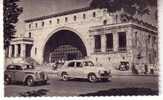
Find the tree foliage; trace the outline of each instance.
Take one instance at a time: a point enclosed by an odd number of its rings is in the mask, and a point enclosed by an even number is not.
[[[3,7],[4,11],[4,15],[3,13],[4,17],[4,48],[6,48],[9,44],[9,42],[13,36],[16,31],[15,29],[15,25],[18,21],[18,17],[22,12],[23,10],[21,6],[20,8],[17,4],[18,1],[19,3],[19,0],[5,0],[3,1],[4,9]]]
[[[137,14],[139,15],[150,14],[149,6],[153,6],[157,7],[157,0],[93,0],[91,3],[91,7],[96,8],[107,8],[108,12],[114,12],[122,10],[126,13],[130,15],[134,15]]]

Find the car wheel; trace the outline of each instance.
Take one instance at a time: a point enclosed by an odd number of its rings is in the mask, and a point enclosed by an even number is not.
[[[11,83],[11,78],[10,78],[7,76],[5,76],[5,85],[7,85]]]
[[[62,73],[61,78],[63,81],[67,81],[68,79],[68,74],[66,73]]]
[[[96,82],[97,80],[97,78],[95,74],[92,74],[88,75],[88,80],[92,83]]]
[[[27,86],[33,86],[34,85],[34,81],[33,77],[28,77],[26,81]]]

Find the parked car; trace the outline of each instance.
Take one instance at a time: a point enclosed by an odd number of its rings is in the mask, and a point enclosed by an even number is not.
[[[34,68],[35,67],[29,64],[11,64],[7,66],[4,75],[5,73],[4,78],[5,84],[10,84],[14,82],[22,82],[29,86],[33,86],[36,83],[41,82],[45,84],[46,84],[47,80],[48,82],[48,77],[47,73],[43,72],[44,71],[39,71]]]
[[[65,62],[63,66],[59,69],[58,70],[58,75],[62,80],[66,81],[72,78],[82,78],[87,79],[91,82],[95,82],[99,80],[105,80],[105,81],[109,79],[110,79],[111,75],[111,71],[110,69],[108,70],[103,67],[99,66],[95,66],[92,61],[88,60],[73,60]]]
[[[129,70],[129,63],[124,61],[122,61],[122,63],[121,61],[118,69],[121,71],[124,71]]]

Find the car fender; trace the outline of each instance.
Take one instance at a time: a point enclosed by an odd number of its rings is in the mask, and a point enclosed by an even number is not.
[[[23,82],[25,82],[28,76],[29,77],[33,77],[35,81],[35,77],[34,74],[29,74],[25,76],[23,80]]]

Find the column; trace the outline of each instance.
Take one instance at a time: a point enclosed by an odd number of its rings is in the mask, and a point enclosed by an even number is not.
[[[102,52],[106,52],[106,35],[104,34],[102,35],[101,36],[101,50]]]
[[[115,32],[113,34],[113,49],[114,51],[118,51],[118,47],[119,43],[118,38],[118,34],[119,33]]]
[[[12,55],[12,47],[13,46],[9,45],[8,57],[10,58]]]
[[[21,51],[20,56],[24,58],[25,56],[26,50],[25,52],[26,46],[25,44],[21,44]]]
[[[17,57],[18,53],[18,45],[17,44],[13,45],[15,46],[14,49],[15,47],[14,53],[14,57]]]

